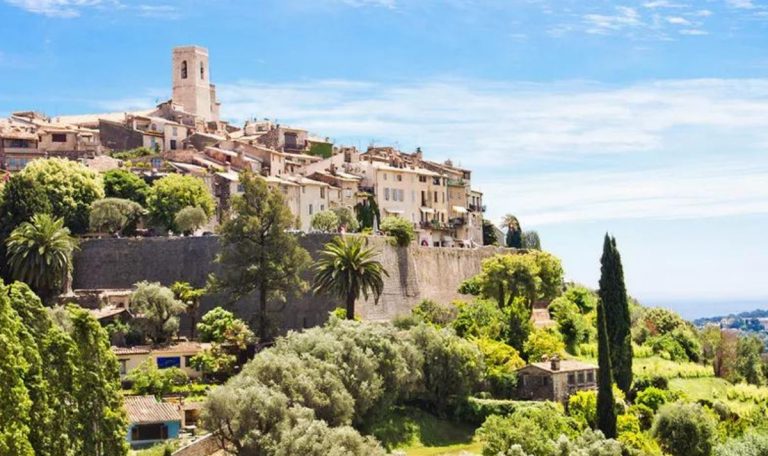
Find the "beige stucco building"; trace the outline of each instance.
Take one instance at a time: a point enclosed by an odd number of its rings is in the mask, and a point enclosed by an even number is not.
[[[220,104],[216,98],[215,86],[210,81],[210,71],[208,49],[197,46],[174,47],[172,57],[172,97],[173,103],[182,106],[185,111],[197,116],[204,122],[218,121]]]
[[[191,378],[199,378],[203,373],[191,366],[191,358],[203,351],[210,348],[210,344],[197,342],[182,342],[164,347],[137,346],[131,347],[111,347],[118,360],[121,379],[140,366],[145,362],[150,362],[160,369],[175,367],[181,369]]]

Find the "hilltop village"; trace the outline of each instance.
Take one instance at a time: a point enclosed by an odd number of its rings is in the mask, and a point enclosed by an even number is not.
[[[16,112],[6,119],[0,119],[0,166],[7,174],[21,170],[32,160],[48,157],[61,157],[79,161],[100,172],[116,169],[128,170],[150,182],[171,173],[201,177],[216,201],[214,224],[221,222],[228,210],[232,196],[240,193],[239,172],[248,170],[264,178],[268,184],[281,190],[294,217],[296,230],[309,232],[314,214],[335,208],[371,207],[381,216],[396,215],[412,223],[417,231],[419,245],[442,247],[468,247],[482,245],[482,217],[485,209],[480,192],[472,189],[471,170],[455,166],[449,161],[442,163],[426,160],[420,149],[408,154],[393,147],[370,147],[364,151],[334,144],[326,137],[318,137],[303,129],[274,123],[268,120],[247,120],[243,126],[235,126],[221,119],[215,86],[211,81],[208,49],[196,46],[174,48],[172,54],[172,98],[144,111],[48,117],[36,112]]]
[[[668,309],[644,307],[628,295],[617,240],[607,232],[603,240],[598,290],[567,281],[563,263],[510,213],[500,222],[506,233],[484,218],[483,194],[472,187],[472,170],[425,159],[421,149],[406,153],[391,147],[349,148],[300,128],[252,118],[239,127],[222,120],[206,48],[191,46],[172,50],[172,98],[144,111],[49,117],[32,111],[15,113],[0,121],[0,456],[327,456],[442,455],[525,456],[762,456],[768,454],[768,363],[761,338],[705,322],[698,328]]]

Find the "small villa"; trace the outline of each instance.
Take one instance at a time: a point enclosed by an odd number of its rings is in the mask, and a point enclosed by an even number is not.
[[[210,343],[202,343],[189,341],[186,341],[163,347],[140,346],[128,347],[112,347],[112,351],[117,356],[120,366],[120,376],[123,378],[147,360],[151,358],[159,369],[164,369],[174,367],[181,369],[192,379],[200,377],[202,372],[194,368],[191,364],[191,358],[210,347]]]
[[[129,424],[128,428],[127,439],[132,448],[148,447],[164,440],[178,438],[182,424],[182,415],[178,406],[169,403],[159,402],[152,396],[127,396],[124,400],[124,407],[126,411]]]
[[[533,363],[518,369],[518,398],[525,400],[546,400],[564,402],[575,392],[583,390],[594,390],[597,386],[597,376],[598,366],[576,360],[561,360],[554,356],[551,360],[537,363]]]

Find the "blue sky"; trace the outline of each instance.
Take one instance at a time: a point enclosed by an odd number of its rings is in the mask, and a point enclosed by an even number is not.
[[[408,151],[420,145],[429,158],[452,160],[475,170],[474,182],[485,194],[491,220],[498,221],[507,211],[518,215],[525,229],[539,230],[545,247],[564,258],[569,279],[596,285],[603,234],[608,230],[619,239],[630,293],[647,302],[702,301],[695,314],[708,314],[708,302],[751,301],[768,303],[768,26],[768,0],[629,0],[625,1],[527,0],[306,0],[254,1],[0,0],[0,114],[35,108],[51,115],[124,110],[149,106],[170,94],[170,47],[196,43],[210,49],[212,78],[218,87],[224,117],[238,123],[249,117],[269,117],[353,145],[396,144]]]

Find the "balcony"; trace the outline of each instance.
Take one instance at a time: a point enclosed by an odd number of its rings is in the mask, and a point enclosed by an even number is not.
[[[466,182],[465,180],[461,178],[457,179],[453,179],[449,178],[448,180],[447,178],[447,185],[450,186],[462,187],[466,186]]]
[[[437,220],[430,221],[421,221],[419,226],[423,229],[442,230],[450,230],[452,227],[448,224],[441,222]]]
[[[467,223],[466,222],[465,218],[461,217],[455,217],[457,218],[452,218],[448,220],[448,225],[455,228],[463,226]]]
[[[484,212],[486,211],[486,207],[485,205],[481,205],[469,204],[468,207],[469,211],[474,212]]]

